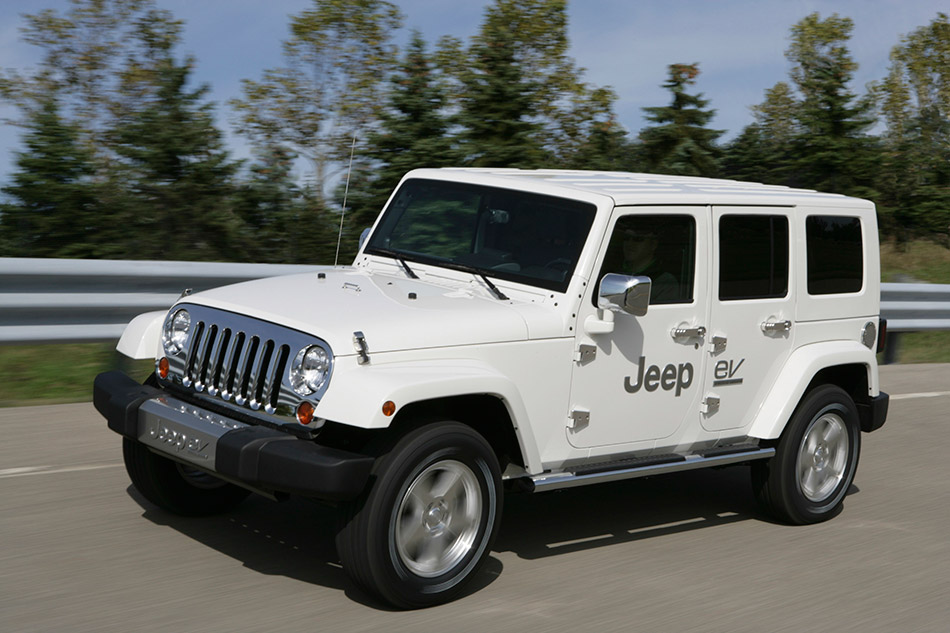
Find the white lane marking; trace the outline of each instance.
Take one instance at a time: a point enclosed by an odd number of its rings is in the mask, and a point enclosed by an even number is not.
[[[902,394],[894,394],[890,395],[890,400],[899,400],[921,398],[928,398],[950,396],[950,391],[939,391],[937,392],[925,392]]]
[[[23,467],[4,469],[0,469],[0,478],[20,477],[24,476],[67,473],[87,471],[104,469],[118,467],[124,465],[121,463],[109,463],[107,464],[96,464],[59,468],[55,468],[51,466]]]

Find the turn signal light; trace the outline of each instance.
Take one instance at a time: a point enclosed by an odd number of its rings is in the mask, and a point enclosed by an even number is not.
[[[162,357],[158,363],[158,370],[159,376],[163,379],[167,379],[169,372],[169,362],[167,357]]]
[[[385,416],[389,417],[393,415],[396,409],[395,403],[391,401],[386,401],[382,406],[382,411]]]
[[[314,408],[312,404],[306,401],[299,403],[296,412],[296,417],[298,422],[303,425],[308,425],[312,422],[314,413]]]

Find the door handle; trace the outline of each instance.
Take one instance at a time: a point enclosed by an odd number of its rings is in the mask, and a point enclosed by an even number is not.
[[[760,327],[763,332],[768,333],[781,333],[790,331],[791,323],[788,319],[781,321],[773,321],[763,322]]]
[[[702,326],[694,326],[696,327],[677,328],[671,329],[671,336],[675,339],[701,338],[705,336],[706,332],[706,328]]]

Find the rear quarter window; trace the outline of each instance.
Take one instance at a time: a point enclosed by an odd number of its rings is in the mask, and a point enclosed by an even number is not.
[[[824,215],[814,215],[806,217],[807,283],[807,290],[810,295],[821,295],[860,292],[864,284],[863,239],[860,219],[856,217]]]

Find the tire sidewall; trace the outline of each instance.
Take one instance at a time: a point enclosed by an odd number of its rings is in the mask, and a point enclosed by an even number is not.
[[[793,416],[788,435],[780,442],[781,462],[780,493],[787,501],[790,518],[799,523],[813,523],[833,517],[841,511],[842,503],[853,481],[857,468],[860,449],[860,432],[857,410],[850,396],[837,386],[823,386],[812,391]],[[821,501],[813,501],[807,498],[802,490],[797,471],[805,434],[817,420],[828,413],[834,413],[843,420],[848,438],[848,452],[843,476],[831,493]]]
[[[449,601],[462,590],[465,582],[480,569],[494,540],[500,520],[502,498],[499,466],[490,447],[478,434],[459,423],[434,425],[409,434],[383,459],[377,474],[377,481],[362,511],[371,510],[368,547],[377,589],[391,602],[411,607],[422,607]],[[438,576],[422,577],[412,572],[402,561],[397,551],[395,542],[396,518],[402,500],[415,479],[429,466],[445,460],[458,461],[471,470],[477,480],[482,499],[477,536],[470,551],[448,571]]]

